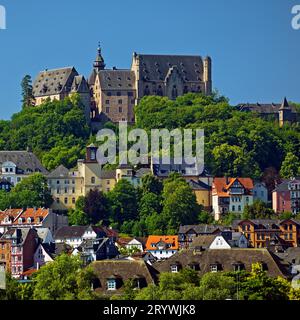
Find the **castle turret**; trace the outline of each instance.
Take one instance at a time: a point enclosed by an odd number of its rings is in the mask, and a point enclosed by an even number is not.
[[[102,56],[100,42],[98,45],[97,51],[97,55],[93,65],[94,66],[94,70],[97,71],[105,69],[105,67],[104,58]]]
[[[208,56],[203,59],[203,79],[205,86],[205,94],[207,95],[211,95],[212,91],[212,82],[211,71],[212,67],[211,62],[211,58]]]
[[[279,124],[281,128],[285,123],[286,123],[291,121],[291,117],[292,113],[291,107],[290,107],[286,98],[287,97],[285,97],[282,103],[280,108],[279,109]]]

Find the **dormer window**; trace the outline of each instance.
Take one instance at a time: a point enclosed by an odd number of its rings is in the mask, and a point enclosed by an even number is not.
[[[27,218],[27,223],[32,223],[32,218],[30,217]]]
[[[18,221],[19,224],[22,224],[23,220],[22,218],[19,218]]]

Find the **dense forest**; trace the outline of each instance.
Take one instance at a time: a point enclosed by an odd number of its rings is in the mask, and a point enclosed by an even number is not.
[[[259,178],[270,171],[274,174],[281,172],[281,176],[286,178],[299,174],[300,162],[300,126],[296,124],[292,125],[287,124],[282,128],[273,120],[264,120],[254,113],[238,111],[235,107],[230,106],[227,99],[216,94],[210,97],[189,93],[172,101],[165,97],[152,96],[144,97],[135,109],[137,122],[134,127],[148,130],[166,128],[170,130],[180,128],[204,129],[205,135],[205,166],[210,173],[216,176],[249,176],[253,178]],[[62,101],[46,101],[43,105],[35,107],[24,106],[22,111],[13,115],[10,121],[0,121],[0,150],[25,150],[29,147],[39,158],[49,171],[62,164],[69,168],[74,167],[78,158],[83,158],[85,146],[91,141],[95,141],[95,135],[91,134],[78,96],[74,95]],[[107,122],[106,126],[117,131],[117,126]]]

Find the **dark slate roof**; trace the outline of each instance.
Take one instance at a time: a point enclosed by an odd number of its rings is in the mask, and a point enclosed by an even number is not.
[[[69,170],[65,167],[62,165],[59,166],[48,174],[47,177],[50,178],[56,178],[69,177]]]
[[[54,95],[65,92],[70,92],[71,90],[75,75],[78,76],[77,70],[73,67],[66,67],[60,69],[46,70],[39,73],[33,84],[33,95],[36,97],[43,96]]]
[[[191,249],[183,250],[175,254],[168,259],[163,261],[158,261],[153,264],[153,267],[160,272],[166,272],[170,271],[170,266],[175,263],[179,263],[182,267],[186,267],[190,264],[199,264],[200,273],[201,275],[210,271],[210,266],[216,263],[220,264],[221,268],[221,271],[234,271],[233,265],[240,262],[245,265],[245,270],[249,272],[251,271],[253,263],[260,262],[266,264],[268,275],[273,277],[282,276],[286,276],[287,272],[284,267],[280,262],[279,259],[266,249],[257,249],[253,248],[249,249],[231,248],[233,249],[210,249],[197,252]]]
[[[207,191],[211,190],[211,187],[205,183],[201,181],[189,180],[188,182],[190,186],[193,190],[207,190]]]
[[[139,58],[140,62],[140,75],[141,79],[148,81],[164,81],[170,72],[170,69],[176,67],[182,79],[186,82],[190,81],[194,82],[198,82],[203,80],[203,62],[200,56],[174,55],[158,55],[140,54],[135,55]]]
[[[82,237],[84,233],[87,229],[89,227],[85,226],[64,226],[57,230],[54,236],[54,239],[64,239],[71,238]]]
[[[283,101],[281,104],[277,103],[267,103],[263,104],[259,103],[242,103],[237,106],[238,110],[243,111],[249,111],[256,112],[262,114],[275,114],[279,112],[279,110],[284,109],[291,109],[293,113],[296,113],[296,109],[294,105],[289,105],[285,97]]]
[[[191,230],[193,230],[198,234],[211,234],[216,232],[219,230],[221,231],[231,229],[229,228],[224,226],[216,225],[201,224],[197,225],[188,225],[180,226],[179,231],[180,235],[182,233],[186,233]]]
[[[121,70],[115,69],[117,70],[101,70],[99,71],[100,83],[102,89],[105,90],[135,90],[135,74],[133,71],[129,70]]]
[[[114,170],[102,170],[101,173],[101,178],[104,179],[115,179],[116,177],[116,171]]]
[[[141,259],[139,260],[122,260],[112,260],[94,261],[91,265],[97,278],[98,278],[100,283],[100,287],[95,290],[98,291],[106,291],[106,285],[107,279],[111,278],[118,279],[123,283],[129,279],[140,278],[144,278],[147,285],[154,283],[153,277],[150,271],[150,266]],[[123,289],[121,285],[120,290]]]
[[[75,76],[73,81],[71,89],[73,92],[88,93],[90,92],[90,90],[85,78],[81,75],[77,75],[79,76]]]
[[[10,161],[14,163],[17,167],[17,168],[22,170],[23,171],[31,170],[33,172],[40,172],[44,174],[47,174],[48,172],[42,165],[38,158],[31,152],[27,151],[0,151],[0,166],[5,162]]]

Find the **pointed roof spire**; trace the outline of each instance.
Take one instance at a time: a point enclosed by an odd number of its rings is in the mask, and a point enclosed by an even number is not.
[[[100,42],[98,42],[97,55],[93,65],[95,70],[97,71],[102,70],[105,68],[104,58],[102,57],[101,46]]]
[[[285,109],[290,108],[290,107],[286,98],[285,96],[284,99],[281,105],[280,109]]]

